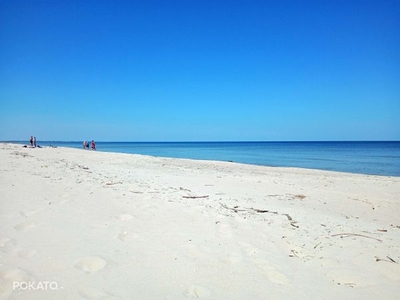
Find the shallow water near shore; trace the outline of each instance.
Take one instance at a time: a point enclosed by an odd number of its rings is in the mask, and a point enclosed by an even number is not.
[[[280,167],[295,167],[375,175],[400,176],[400,141],[378,142],[371,142],[96,142],[98,151],[139,154],[163,157],[182,158],[206,160],[232,161],[240,163]],[[82,148],[82,142],[66,142],[38,141],[38,145],[45,146],[50,145],[64,147]]]

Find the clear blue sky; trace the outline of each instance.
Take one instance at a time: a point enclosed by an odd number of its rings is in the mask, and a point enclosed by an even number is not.
[[[264,1],[240,0],[158,1],[78,0],[58,1],[0,0],[0,140],[26,140],[33,134],[40,140],[153,141],[300,140],[400,140],[400,0]]]

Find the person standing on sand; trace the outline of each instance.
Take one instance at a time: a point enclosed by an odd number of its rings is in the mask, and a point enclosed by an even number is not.
[[[83,141],[83,149],[87,150],[86,149],[86,141]]]
[[[33,136],[31,136],[30,139],[30,146],[33,147]]]
[[[91,143],[92,149],[92,150],[96,150],[96,146],[94,141],[93,139]]]
[[[37,144],[36,143],[36,137],[34,137],[33,140],[33,145],[36,149]]]

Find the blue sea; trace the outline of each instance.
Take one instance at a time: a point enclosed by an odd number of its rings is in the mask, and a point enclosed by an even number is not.
[[[372,142],[96,142],[97,151],[141,154],[161,157],[184,158],[204,160],[232,161],[240,163],[279,167],[295,167],[336,171],[375,175],[400,176],[400,141],[377,142]],[[46,146],[52,145],[57,146],[78,148],[82,149],[82,142],[38,142],[39,145]]]

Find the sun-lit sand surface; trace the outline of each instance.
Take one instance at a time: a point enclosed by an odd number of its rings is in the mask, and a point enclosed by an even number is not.
[[[29,149],[18,145],[1,143],[0,151],[0,299],[281,299],[398,299],[400,292],[400,177],[371,176],[290,168],[274,168],[223,162],[186,160],[61,148]]]

